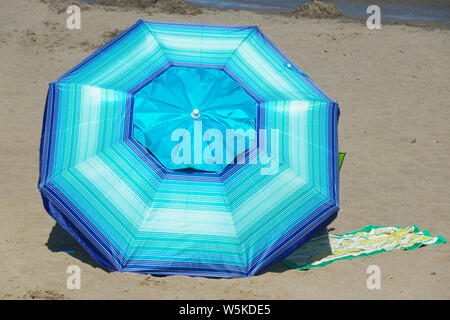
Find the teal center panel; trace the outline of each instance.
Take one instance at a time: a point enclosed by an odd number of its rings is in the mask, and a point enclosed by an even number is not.
[[[217,69],[186,67],[171,67],[135,94],[133,119],[134,123],[133,135],[136,140],[144,146],[169,170],[190,169],[212,172],[220,172],[244,150],[249,149],[256,142],[256,112],[257,104],[238,83],[221,70]]]

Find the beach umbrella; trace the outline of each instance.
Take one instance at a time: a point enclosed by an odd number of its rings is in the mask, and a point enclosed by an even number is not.
[[[338,104],[327,96],[255,26],[226,26],[140,21],[98,50],[60,78],[49,84],[40,149],[40,176],[38,186],[47,212],[85,248],[96,261],[112,270],[168,275],[174,274],[215,277],[242,277],[254,275],[283,258],[335,218],[339,209],[337,128]]]

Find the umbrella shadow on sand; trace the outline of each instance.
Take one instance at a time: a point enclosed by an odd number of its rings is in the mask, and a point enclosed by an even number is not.
[[[94,260],[78,242],[65,230],[58,224],[55,224],[52,229],[49,235],[46,245],[49,250],[53,252],[64,252],[70,255],[76,259],[91,266],[95,268],[99,268],[109,273],[113,271],[111,271]]]
[[[308,263],[312,263],[330,255],[332,255],[331,247],[329,242],[328,233],[335,230],[335,228],[327,228],[325,227],[317,232],[311,237],[314,238],[320,236],[325,236],[321,242],[320,251],[319,255],[316,251],[313,259],[308,259]],[[262,272],[262,274],[268,272],[280,273],[293,269],[287,265],[282,261],[280,261],[275,264]],[[308,244],[308,240],[294,251],[290,254],[296,254],[300,253],[297,250]],[[299,269],[302,271],[307,271],[310,269]]]

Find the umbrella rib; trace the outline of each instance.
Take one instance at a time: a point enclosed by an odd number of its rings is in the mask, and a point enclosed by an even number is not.
[[[159,192],[161,186],[164,182],[165,181],[165,177],[167,173],[163,173],[164,175],[161,179],[160,183],[159,183],[157,188],[154,193],[154,196],[148,208],[147,208],[141,223],[141,225],[137,228],[135,236],[134,236],[132,241],[129,243],[127,248],[125,252],[125,257],[127,257],[127,260],[123,267],[125,270],[130,260],[131,262],[132,253],[136,250],[132,248],[134,244],[137,241],[138,235],[142,227],[153,208],[154,200]]]
[[[178,110],[185,112],[185,110],[184,110],[178,106],[174,104],[170,103],[166,101],[161,100],[153,98],[154,97],[148,97],[147,94],[145,99],[148,100],[159,103],[164,104],[168,106],[170,106]],[[176,113],[174,112],[166,112],[165,110],[165,113]],[[156,111],[155,112],[156,114]]]
[[[169,63],[170,63],[170,60],[168,56],[166,50],[165,52],[165,48],[162,44],[156,33],[154,32],[153,31],[147,23],[145,23],[146,28],[144,30],[148,31],[146,35],[148,36],[148,34],[155,40],[158,45],[158,46],[161,50]]]
[[[224,64],[223,62],[223,67],[225,68],[235,54],[236,52],[249,37],[254,33],[256,33],[256,29],[253,25],[250,32],[249,30],[249,32],[242,40],[238,45],[233,51],[232,53],[225,62]]]
[[[58,81],[51,82],[48,84],[54,84],[58,86],[70,85],[75,86],[82,86],[86,87],[99,89],[104,90],[113,91],[125,94],[130,95],[130,93],[126,91],[120,90],[116,88],[109,88],[97,85],[91,85],[93,84],[79,82],[73,81],[65,81],[67,80],[62,81],[56,80]]]
[[[247,268],[247,264],[244,260],[238,234],[236,228],[235,220],[234,219],[233,215],[233,211],[231,208],[228,197],[225,191],[225,187],[222,183],[223,195],[224,203],[230,215],[230,219],[232,220],[232,224],[235,236],[235,244],[238,254],[239,259],[242,265],[246,270],[246,274],[248,272]]]

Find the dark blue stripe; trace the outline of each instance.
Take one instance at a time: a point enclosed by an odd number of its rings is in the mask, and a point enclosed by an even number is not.
[[[152,25],[171,26],[192,27],[197,28],[214,29],[235,30],[255,29],[258,26],[245,26],[223,25],[202,24],[188,23],[181,23],[167,22],[153,21],[143,20],[139,20],[139,22],[144,22],[145,24]]]
[[[45,107],[43,115],[43,123],[41,131],[40,150],[39,166],[40,170],[39,173],[38,188],[41,188],[45,182],[46,173],[47,173],[48,164],[46,155],[48,154],[48,143],[50,139],[49,134],[49,127],[50,125],[49,120],[52,110],[53,112],[52,104],[53,96],[52,98],[53,92],[53,86],[49,84],[49,89],[47,94]]]

